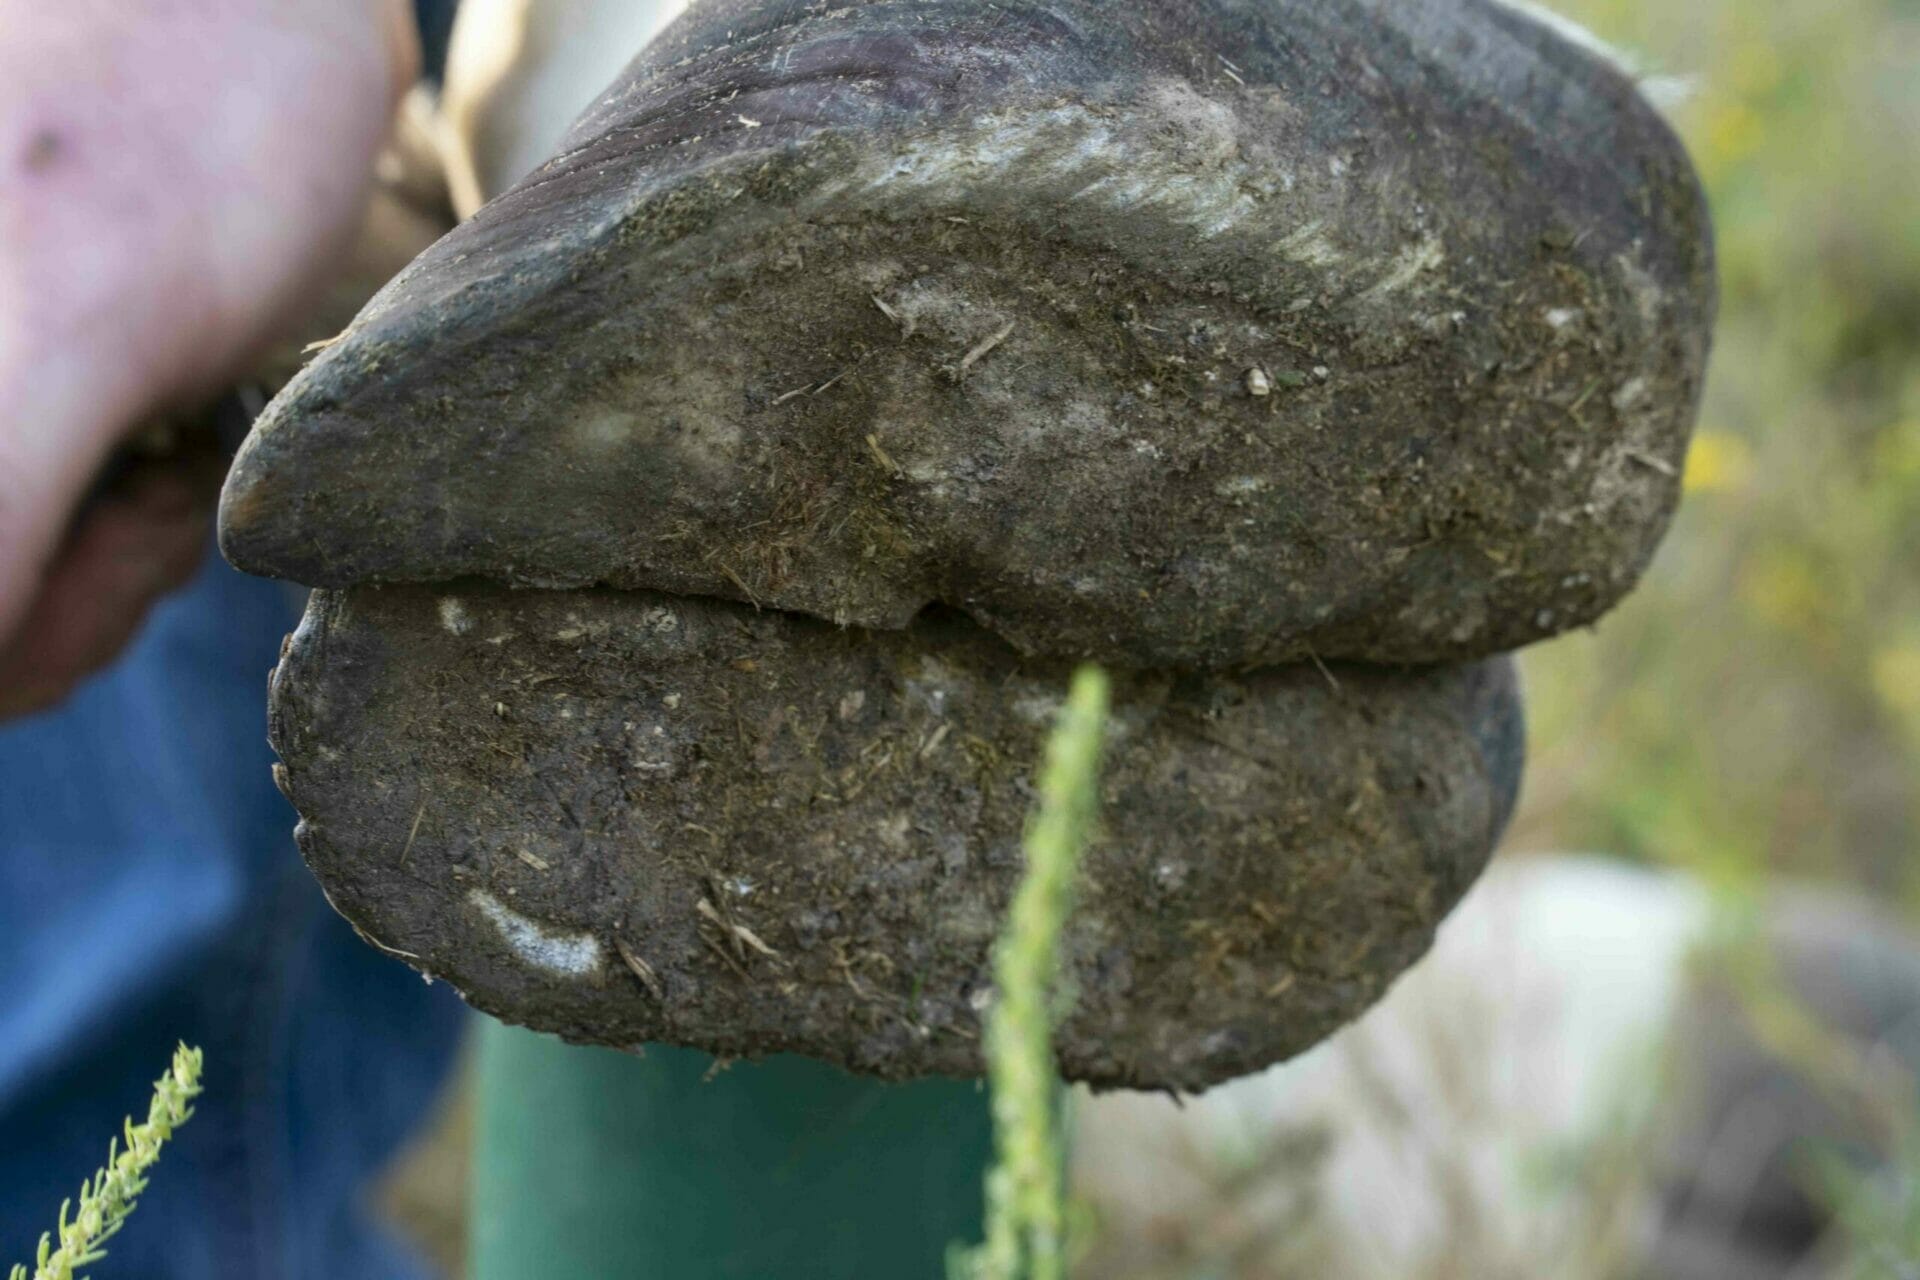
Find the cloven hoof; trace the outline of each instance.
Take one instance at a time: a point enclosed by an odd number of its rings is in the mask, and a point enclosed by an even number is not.
[[[449,982],[488,1013],[580,1040],[627,1046],[667,1040],[743,1057],[790,1050],[888,1076],[979,1072],[990,946],[1020,870],[1031,771],[1068,680],[1065,664],[1029,661],[958,613],[932,614],[906,631],[864,632],[726,602],[636,592],[530,593],[476,584],[456,590],[401,587],[318,593],[275,679],[273,733],[305,856],[336,904],[378,946]],[[1099,1084],[1196,1090],[1292,1056],[1354,1017],[1429,946],[1434,928],[1479,873],[1512,808],[1522,757],[1520,713],[1510,665],[1503,659],[1455,669],[1277,668],[1240,677],[1150,674],[1120,677],[1102,795],[1102,834],[1091,849],[1064,948],[1071,1007],[1055,1043],[1066,1076]]]
[[[712,0],[671,27],[579,123],[555,159],[422,256],[273,405],[239,464],[224,507],[224,547],[241,568],[324,587],[478,576],[546,589],[599,584],[733,598],[864,627],[902,628],[931,601],[956,606],[1027,653],[1091,657],[1117,666],[1217,669],[1318,657],[1413,663],[1477,658],[1594,621],[1636,581],[1671,516],[1707,348],[1713,287],[1708,219],[1694,173],[1673,135],[1618,69],[1504,6],[1482,0],[872,0]]]
[[[506,1019],[614,1046],[665,1040],[743,1056],[791,1049],[885,1076],[978,1072],[991,943],[1013,884],[1039,746],[1072,662],[1090,656],[1119,669],[1103,826],[1069,930],[1061,1070],[1095,1084],[1197,1089],[1299,1052],[1362,1011],[1416,958],[1498,841],[1518,787],[1524,734],[1506,649],[1595,619],[1633,585],[1670,518],[1708,344],[1713,295],[1710,234],[1696,179],[1676,141],[1617,68],[1516,12],[1484,0],[847,0],[707,0],[668,30],[583,119],[555,159],[417,260],[272,404],[238,461],[223,504],[222,546],[241,567],[322,587],[274,680],[273,731],[306,856],[335,903],[371,939]]]

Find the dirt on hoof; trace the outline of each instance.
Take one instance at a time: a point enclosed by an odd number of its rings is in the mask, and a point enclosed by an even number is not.
[[[1620,69],[1505,5],[1475,0],[868,1],[711,0],[670,29],[582,120],[557,158],[421,257],[274,403],[239,464],[225,502],[223,544],[240,567],[324,587],[477,577],[543,588],[600,585],[729,598],[860,626],[902,629],[931,601],[954,606],[1028,654],[1093,657],[1119,667],[1225,670],[1318,657],[1388,662],[1468,660],[1594,621],[1632,586],[1670,519],[1708,345],[1714,291],[1708,213],[1683,150]]]
[[[734,604],[640,592],[522,593],[481,584],[318,592],[274,679],[272,729],[305,856],[334,903],[374,945],[453,985],[485,1012],[581,1041],[627,1046],[666,1041],[736,1057],[792,1050],[883,1076],[978,1073],[991,944],[1022,866],[1020,832],[1033,800],[1029,779],[1068,679],[1065,664],[1029,660],[959,613],[936,610],[905,631],[867,632]],[[1428,947],[1436,924],[1481,870],[1511,810],[1522,763],[1522,714],[1506,660],[1447,669],[1283,668],[1244,676],[1122,675],[1101,794],[1103,823],[1066,936],[1067,1011],[1056,1042],[1062,1072],[1094,1084],[1195,1090],[1294,1055],[1364,1010]]]

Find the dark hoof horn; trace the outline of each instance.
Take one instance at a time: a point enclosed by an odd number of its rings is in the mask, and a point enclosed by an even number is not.
[[[1707,348],[1713,284],[1707,214],[1683,151],[1621,71],[1510,9],[1480,0],[890,0],[834,5],[716,0],[683,17],[583,119],[558,157],[421,258],[274,405],[235,472],[223,512],[224,548],[241,568],[321,586],[481,577],[522,585],[651,588],[740,599],[846,623],[898,629],[931,601],[953,604],[1029,653],[1088,655],[1124,667],[1229,668],[1318,656],[1419,663],[1481,656],[1595,620],[1633,584],[1669,521]]]

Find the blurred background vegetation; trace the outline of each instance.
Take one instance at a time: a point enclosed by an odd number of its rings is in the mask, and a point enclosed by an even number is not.
[[[1920,0],[1552,0],[1551,6],[1620,48],[1691,148],[1716,210],[1723,298],[1715,354],[1680,517],[1642,589],[1596,630],[1540,647],[1526,658],[1535,757],[1513,848],[1600,851],[1696,871],[1730,887],[1773,872],[1849,881],[1920,914],[1920,486]]]

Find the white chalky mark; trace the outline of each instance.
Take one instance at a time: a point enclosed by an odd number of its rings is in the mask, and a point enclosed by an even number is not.
[[[531,966],[563,977],[584,978],[597,972],[603,963],[603,948],[599,939],[589,934],[566,932],[540,924],[507,907],[487,891],[476,888],[469,892],[468,899],[494,925],[517,956]]]
[[[1622,385],[1611,398],[1613,405],[1618,412],[1626,413],[1638,408],[1647,397],[1649,382],[1645,376],[1635,376]]]
[[[444,629],[455,636],[465,636],[471,631],[474,625],[473,617],[461,600],[457,597],[447,596],[440,599],[438,603],[438,614]]]
[[[576,438],[581,445],[594,450],[608,450],[632,445],[638,434],[639,420],[632,414],[615,411],[602,411],[589,414],[576,422],[574,430]]]
[[[990,114],[965,134],[910,144],[904,151],[869,165],[852,183],[869,191],[885,188],[919,190],[947,186],[977,186],[994,176],[1020,172],[1033,181],[1079,184],[1063,193],[1068,198],[1124,209],[1150,203],[1206,238],[1219,237],[1241,226],[1258,211],[1261,201],[1248,195],[1248,184],[1260,192],[1285,188],[1286,178],[1257,171],[1239,157],[1232,113],[1182,84],[1167,80],[1153,87],[1154,109],[1118,113],[1109,121],[1078,105]],[[1142,164],[1144,139],[1153,139],[1166,163]],[[844,188],[834,185],[818,194],[828,199]]]
[[[1277,241],[1274,247],[1280,256],[1309,267],[1326,267],[1338,262],[1344,257],[1328,237],[1323,220],[1314,220]]]
[[[1063,702],[1059,696],[1051,693],[1031,693],[1017,697],[1011,706],[1014,714],[1030,724],[1048,724],[1057,719]]]
[[[1446,259],[1444,247],[1437,238],[1430,236],[1404,250],[1396,257],[1386,273],[1369,291],[1369,296],[1376,298],[1405,289],[1424,273],[1439,267]]]
[[[1634,301],[1640,318],[1644,324],[1651,326],[1659,323],[1667,305],[1665,293],[1652,274],[1645,270],[1631,255],[1619,254],[1614,257],[1615,266]]]

